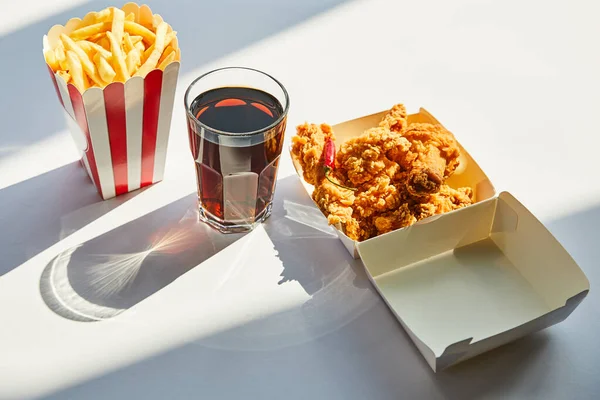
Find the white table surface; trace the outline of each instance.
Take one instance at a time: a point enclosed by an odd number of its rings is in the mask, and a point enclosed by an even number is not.
[[[600,108],[600,6],[594,1],[398,1],[292,0],[150,1],[151,6],[179,31],[183,60],[170,139],[165,181],[145,190],[102,202],[80,166],[41,56],[41,37],[51,25],[105,6],[108,2],[21,0],[17,2],[0,2],[0,274],[0,398],[153,399],[197,398],[202,399],[591,399],[600,397],[600,299],[595,290],[599,251],[597,228],[600,223],[599,130],[595,120]],[[593,290],[566,322],[434,375],[367,280],[359,262],[353,262],[301,188],[286,154],[280,170],[274,214],[266,224],[245,237],[224,237],[191,222],[195,203],[193,168],[187,142],[182,96],[190,81],[204,71],[224,65],[248,65],[270,72],[284,83],[291,96],[290,128],[305,120],[335,123],[405,102],[412,112],[424,105],[456,134],[500,189],[510,191],[536,214],[567,248],[590,279]]]

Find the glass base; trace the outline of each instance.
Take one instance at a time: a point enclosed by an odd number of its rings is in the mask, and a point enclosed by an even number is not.
[[[206,210],[201,206],[199,206],[199,220],[206,223],[215,229],[222,233],[243,233],[252,231],[257,225],[263,222],[271,215],[272,209],[272,203],[269,203],[265,209],[260,214],[256,216],[253,222],[249,223],[234,223],[225,221],[218,218]]]

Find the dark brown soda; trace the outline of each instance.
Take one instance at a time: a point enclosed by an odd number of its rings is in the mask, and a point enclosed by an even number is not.
[[[222,87],[202,93],[192,102],[190,111],[203,126],[193,128],[189,125],[192,151],[196,164],[199,200],[203,209],[222,221],[237,223],[251,222],[262,215],[272,200],[279,160],[282,148],[285,128],[285,119],[275,126],[271,127],[284,112],[281,104],[273,95],[257,89],[244,87]]]

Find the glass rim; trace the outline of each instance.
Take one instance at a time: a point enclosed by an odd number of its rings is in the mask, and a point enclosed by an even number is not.
[[[220,135],[236,137],[247,137],[262,134],[274,128],[282,122],[286,118],[289,108],[289,96],[287,91],[283,85],[279,81],[269,74],[254,68],[246,67],[241,67],[230,66],[215,69],[207,72],[194,79],[187,88],[184,97],[184,101],[187,115],[192,118],[194,122],[203,128]],[[264,128],[252,131],[240,133],[229,132],[216,129],[205,124],[199,121],[191,111],[188,99],[191,90],[197,82],[209,75],[226,70],[243,70],[255,72],[265,76],[274,81],[282,90],[285,98],[286,104],[282,113],[274,122]]]

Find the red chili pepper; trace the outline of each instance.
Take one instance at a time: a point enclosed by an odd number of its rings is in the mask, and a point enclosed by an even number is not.
[[[327,139],[325,143],[323,152],[325,172],[325,176],[328,181],[337,186],[349,190],[356,191],[357,189],[345,186],[333,181],[330,177],[330,173],[334,170],[335,166],[335,159],[336,151],[335,144],[332,139]]]

